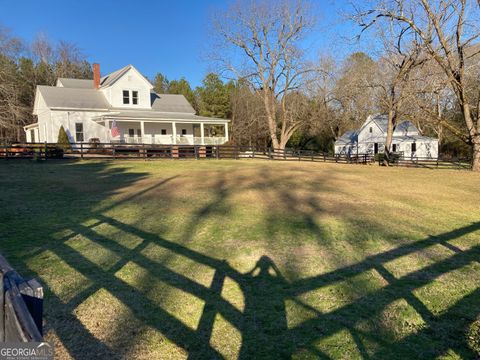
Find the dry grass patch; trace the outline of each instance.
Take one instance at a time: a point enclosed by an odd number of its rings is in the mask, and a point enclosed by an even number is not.
[[[181,359],[185,358],[212,359],[290,358],[297,359],[326,358],[350,359],[469,358],[480,357],[475,337],[480,311],[480,207],[480,177],[470,172],[291,162],[244,161],[58,162],[36,163],[15,161],[0,164],[0,251],[24,274],[38,277],[45,286],[45,319],[48,339],[54,341],[59,358]]]

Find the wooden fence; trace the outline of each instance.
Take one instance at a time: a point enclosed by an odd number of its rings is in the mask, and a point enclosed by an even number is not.
[[[31,143],[27,144],[0,145],[0,158],[8,159],[20,159],[25,158],[42,160],[57,159],[140,159],[148,160],[159,159],[241,159],[250,158],[283,161],[304,161],[334,163],[365,164],[382,163],[381,157],[370,154],[335,155],[307,150],[260,148],[247,146],[215,145],[166,145],[144,144],[96,143],[80,143],[72,144],[70,149],[62,149],[53,143]],[[441,159],[397,156],[390,165],[410,167],[456,169],[471,169],[471,162],[467,159]]]
[[[42,326],[43,306],[43,287],[34,279],[28,281],[22,278],[10,265],[4,257],[0,255],[0,278],[2,285],[2,290],[0,293],[0,342],[43,342]]]

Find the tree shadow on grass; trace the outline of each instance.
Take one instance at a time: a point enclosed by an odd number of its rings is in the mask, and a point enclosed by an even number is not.
[[[113,340],[107,342],[99,338],[78,316],[76,310],[101,290],[105,290],[131,312],[140,323],[160,333],[187,354],[190,359],[219,359],[224,357],[222,350],[212,342],[216,320],[219,315],[241,334],[241,342],[237,353],[239,359],[288,359],[295,355],[301,357],[331,358],[342,356],[318,344],[342,333],[347,334],[360,357],[370,359],[413,358],[433,359],[452,351],[465,358],[474,358],[478,356],[467,344],[465,330],[480,314],[480,295],[478,287],[448,307],[441,313],[434,313],[419,297],[417,291],[446,275],[478,261],[480,253],[478,245],[463,251],[449,242],[480,230],[480,221],[437,236],[430,236],[422,240],[370,256],[359,262],[319,275],[292,281],[286,279],[271,257],[265,255],[259,258],[253,269],[245,273],[239,271],[225,261],[192,249],[187,245],[172,241],[153,233],[106,215],[107,211],[156,189],[160,189],[175,178],[164,179],[97,211],[84,209],[85,213],[59,228],[68,229],[70,233],[61,239],[51,239],[31,252],[30,257],[48,252],[55,254],[62,262],[85,278],[89,284],[66,300],[53,289],[47,289],[46,312],[47,326],[53,329],[72,357],[78,359],[135,357],[135,353],[130,352],[138,340],[138,334],[122,323],[121,314],[115,319]],[[368,327],[388,306],[399,300],[406,302],[425,323],[410,334],[398,339],[386,337],[378,328]],[[158,298],[169,295],[156,292],[157,281],[202,301],[203,306],[196,326],[190,326],[166,309]],[[146,255],[145,250],[152,245],[210,269],[214,274],[209,285],[200,283]],[[387,263],[429,248],[442,245],[454,254],[418,269],[414,269],[400,276],[393,274],[388,268]],[[98,201],[143,178],[145,174],[123,174],[121,170],[96,165],[88,175],[93,182],[96,176],[104,181],[103,194],[96,197]],[[226,202],[232,191],[221,177],[216,183],[219,190],[214,199],[193,214],[182,237],[187,239],[195,233],[199,221],[218,212],[221,207],[228,217],[229,208]],[[303,299],[303,295],[330,289],[334,285],[350,282],[354,296],[330,309],[319,309]],[[113,255],[117,259],[107,266],[93,259],[71,244],[77,235]],[[245,305],[240,309],[225,298],[222,293],[228,278],[238,284]],[[140,240],[130,247],[95,230],[102,225],[109,226]],[[288,301],[309,314],[306,318],[289,326]],[[121,272],[133,266],[143,269],[146,275],[134,284]],[[321,234],[321,230],[308,212],[297,210],[310,231]],[[375,273],[382,285],[369,288],[368,280],[357,280],[365,273]],[[286,191],[280,192],[280,200],[293,204],[299,201]],[[323,211],[315,203],[311,202],[314,213]],[[15,262],[22,263],[21,257],[15,257]],[[275,231],[273,220],[269,231]]]

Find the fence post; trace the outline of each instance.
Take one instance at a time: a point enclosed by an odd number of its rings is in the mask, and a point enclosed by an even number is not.
[[[142,143],[143,157],[145,161],[147,158],[147,151],[144,143]]]
[[[194,156],[197,161],[198,159],[198,149],[197,145],[194,145]]]
[[[220,158],[220,145],[218,145],[215,147],[216,155],[216,159],[219,160]]]
[[[83,142],[81,142],[80,145],[80,150],[81,158],[82,160],[84,156],[83,153]]]
[[[272,158],[271,152],[271,148],[269,146],[268,151],[268,159],[271,160]]]
[[[113,158],[116,159],[116,158],[115,143],[112,143],[112,150]]]
[[[48,150],[47,146],[47,142],[45,140],[44,147],[44,157],[46,161],[47,159],[47,148]]]
[[[8,160],[8,147],[5,143],[5,160]]]
[[[326,156],[325,152],[323,152],[323,157],[325,163],[326,161]]]

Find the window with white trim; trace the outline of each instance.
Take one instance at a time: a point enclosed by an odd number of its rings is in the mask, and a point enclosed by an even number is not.
[[[84,134],[83,127],[83,123],[75,123],[75,136],[76,142],[83,142],[84,140]]]
[[[132,91],[132,104],[134,105],[138,105],[138,91]]]
[[[129,104],[130,102],[130,97],[129,90],[123,90],[123,104]]]

